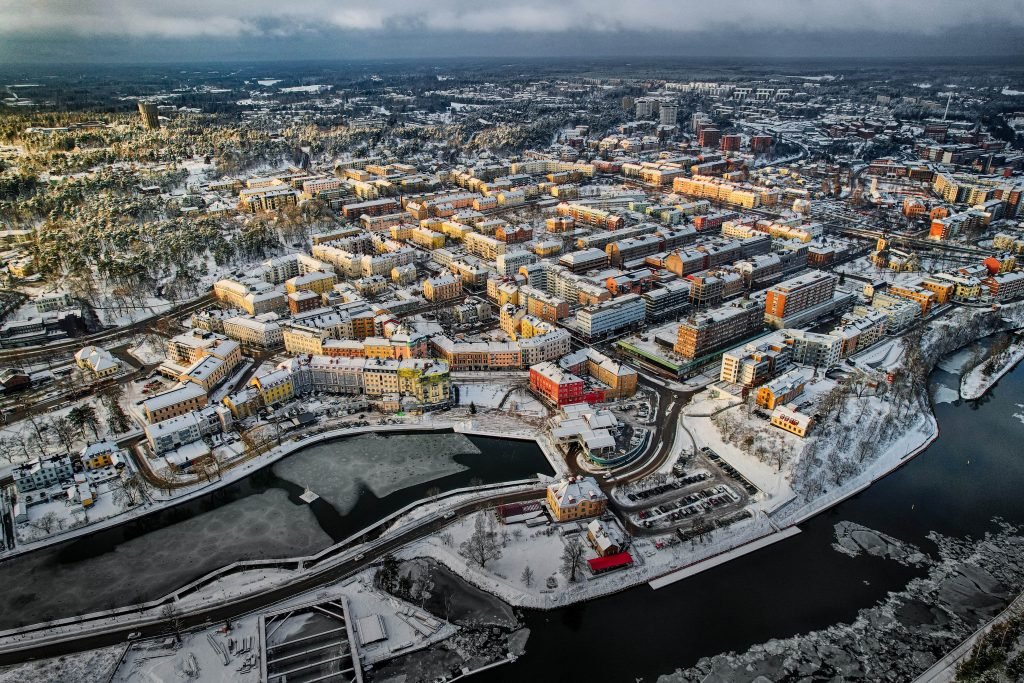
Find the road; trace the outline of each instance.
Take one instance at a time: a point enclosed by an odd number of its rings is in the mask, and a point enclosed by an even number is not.
[[[345,578],[365,569],[386,554],[393,552],[414,541],[434,533],[448,524],[452,520],[438,519],[430,523],[400,532],[360,556],[320,571],[312,570],[309,577],[287,586],[236,601],[229,605],[205,609],[199,608],[180,617],[185,628],[192,628],[206,623],[234,619],[244,614],[265,610],[279,602]],[[145,638],[170,635],[170,628],[163,622],[144,627],[130,626],[98,635],[87,635],[58,643],[39,646],[29,646],[24,649],[0,653],[0,666],[14,664],[33,659],[58,656],[81,651],[115,645],[127,641],[129,633],[138,632]],[[506,494],[499,494],[454,508],[459,516],[501,504],[534,500],[540,495],[537,490]]]
[[[87,345],[94,345],[119,339],[149,330],[163,322],[169,322],[212,304],[215,300],[211,292],[192,301],[176,306],[166,313],[124,326],[95,333],[52,344],[18,348],[0,349],[0,364],[22,363],[26,361],[72,353]]]
[[[346,561],[288,586],[243,599],[230,605],[192,612],[182,618],[187,627],[198,626],[206,622],[215,622],[255,611],[264,610],[276,603],[341,579],[363,570],[384,555],[443,528],[450,520],[439,520],[401,532],[365,553],[362,559]],[[680,412],[689,397],[686,392],[677,392],[642,377],[639,383],[658,394],[658,416],[652,426],[651,443],[655,445],[653,451],[647,456],[633,463],[616,479],[617,483],[642,478],[659,469],[669,458],[674,448]],[[59,643],[28,647],[22,650],[0,654],[0,666],[43,657],[51,657],[125,642],[129,633],[139,631],[144,638],[163,636],[169,634],[169,626],[159,623],[144,627],[130,626],[100,635],[88,635]],[[538,490],[508,494],[499,494],[455,508],[456,512],[460,515],[506,503],[534,500],[538,497]]]

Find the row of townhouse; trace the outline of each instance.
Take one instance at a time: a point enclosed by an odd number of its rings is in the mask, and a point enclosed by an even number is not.
[[[284,361],[273,372],[253,378],[251,388],[228,396],[223,401],[237,419],[246,417],[263,406],[272,406],[314,391],[363,396],[375,399],[394,397],[397,402],[406,403],[411,400],[415,408],[426,410],[448,406],[452,399],[451,380],[448,364],[441,360],[429,358],[390,359],[317,356],[303,356]]]
[[[562,329],[552,329],[544,334],[523,338],[510,342],[475,342],[455,340],[443,335],[437,335],[431,338],[430,345],[436,355],[446,361],[453,370],[481,371],[494,370],[519,370],[544,361],[554,360],[569,352],[571,338],[568,332]]]

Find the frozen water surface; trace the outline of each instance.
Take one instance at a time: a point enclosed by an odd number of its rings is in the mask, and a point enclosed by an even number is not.
[[[308,487],[319,495],[342,515],[349,513],[357,504],[362,486],[368,489],[379,499],[401,490],[470,469],[454,460],[457,455],[477,455],[482,452],[463,434],[445,434],[361,435],[317,445],[290,456],[273,466],[274,475],[302,487]]]
[[[308,506],[291,503],[285,490],[271,489],[263,493],[250,495],[212,510],[122,542],[112,549],[90,547],[90,537],[48,549],[37,551],[0,565],[0,584],[6,588],[0,595],[0,628],[9,628],[21,623],[31,623],[125,605],[161,596],[212,570],[242,559],[287,557],[311,554],[331,545],[331,539],[319,526]]]

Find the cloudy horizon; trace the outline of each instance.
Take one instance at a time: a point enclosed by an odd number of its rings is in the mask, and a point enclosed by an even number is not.
[[[1019,36],[1024,24],[1024,0],[972,0],[968,13],[962,0],[774,0],[735,0],[727,5],[703,1],[644,0],[626,5],[608,0],[517,0],[496,0],[488,4],[463,0],[379,0],[371,6],[346,0],[309,0],[293,6],[276,0],[177,0],[172,3],[147,0],[0,0],[0,61],[13,62],[68,60],[125,61],[149,57],[158,62],[186,56],[199,59],[411,57],[476,56],[698,56],[759,55],[785,57],[1015,56],[1024,53]]]

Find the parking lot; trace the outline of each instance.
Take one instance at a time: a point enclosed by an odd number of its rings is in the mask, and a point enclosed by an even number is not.
[[[716,466],[720,468],[726,476],[733,480],[751,495],[757,494],[760,490],[755,486],[711,449],[705,446],[700,449],[702,454]]]
[[[695,527],[723,526],[744,518],[743,509],[759,490],[711,449],[706,447],[676,463],[670,476],[661,475],[635,484],[616,494],[617,505],[630,519],[636,527],[653,531],[678,531],[685,536]]]

